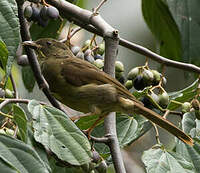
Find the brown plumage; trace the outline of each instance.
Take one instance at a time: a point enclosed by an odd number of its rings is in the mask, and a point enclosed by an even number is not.
[[[181,140],[190,145],[193,145],[193,140],[185,133],[170,122],[162,117],[158,114],[151,110],[143,106],[143,104],[139,101],[118,81],[94,66],[88,62],[74,57],[68,46],[55,40],[48,38],[44,39],[41,39],[34,42],[24,42],[23,44],[30,47],[35,49],[38,53],[38,58],[41,64],[42,72],[49,85],[50,89],[56,98],[60,101],[73,109],[86,113],[90,112],[95,114],[104,115],[108,114],[110,112],[121,112],[129,114],[131,113],[135,113],[143,115],[145,117],[179,138]]]

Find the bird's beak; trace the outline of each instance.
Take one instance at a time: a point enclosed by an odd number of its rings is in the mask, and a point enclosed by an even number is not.
[[[42,46],[35,43],[37,42],[31,41],[25,41],[21,43],[23,44],[21,45],[29,47],[33,49],[40,49],[41,47]]]

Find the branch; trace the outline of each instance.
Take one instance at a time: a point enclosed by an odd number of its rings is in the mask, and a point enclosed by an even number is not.
[[[93,13],[87,10],[84,10],[74,5],[67,2],[65,2],[61,0],[46,0],[57,8],[58,8],[61,13],[61,15],[69,20],[74,22],[77,25],[83,28],[88,31],[96,34],[100,36],[104,36],[105,35],[105,31],[103,32],[101,26],[105,24],[108,25],[105,21],[99,20],[97,19],[98,23],[93,20],[89,20],[92,14]],[[133,43],[122,38],[119,38],[119,45],[120,45],[152,59],[153,60],[166,66],[170,66],[181,69],[187,71],[198,73],[200,74],[200,68],[192,64],[184,63],[168,59],[163,57],[144,47],[140,45]],[[98,24],[103,21],[102,25]],[[101,18],[99,15],[95,17],[97,17]]]
[[[47,2],[59,9],[62,15],[66,17],[65,15],[73,16],[73,18],[77,18],[87,25],[88,24],[90,24],[94,26],[101,32],[104,38],[105,42],[105,59],[104,70],[109,74],[114,77],[115,71],[115,61],[117,53],[117,50],[119,42],[118,31],[116,30],[106,22],[105,21],[100,15],[97,15],[87,10],[85,10],[72,4],[62,0],[47,0]],[[108,145],[110,149],[114,166],[117,173],[125,173],[125,169],[117,137],[116,130],[116,120],[115,113],[112,113],[106,117],[104,122],[105,130],[105,135],[109,140]]]
[[[31,49],[27,47],[25,47],[25,50],[28,57],[29,63],[33,72],[39,87],[44,93],[52,105],[57,108],[65,112],[61,107],[55,98],[52,96],[48,87],[48,85],[41,73],[40,67],[38,62],[37,59],[35,52]],[[23,15],[23,8],[20,0],[15,0],[17,1],[18,9],[18,14],[20,25],[20,30],[22,41],[25,41],[30,40],[30,36],[26,21]]]

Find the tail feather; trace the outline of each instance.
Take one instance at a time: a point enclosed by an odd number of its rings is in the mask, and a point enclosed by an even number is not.
[[[131,100],[123,98],[119,98],[122,109],[122,112],[129,113],[134,113],[132,112],[143,115],[146,118],[156,124],[162,128],[166,130],[177,137],[178,138],[187,144],[192,146],[193,144],[193,139],[190,137],[180,129],[178,128],[173,124],[169,121],[165,119],[161,116],[155,112],[149,109],[138,103],[134,102]]]

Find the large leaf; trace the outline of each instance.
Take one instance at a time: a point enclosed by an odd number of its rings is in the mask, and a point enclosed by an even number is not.
[[[60,27],[61,23],[61,21],[59,20],[51,20],[46,27],[42,27],[35,23],[33,24],[32,25],[30,29],[31,35],[33,40],[36,40],[40,38],[49,38],[47,37],[53,38],[57,38],[58,34],[59,34],[58,31]]]
[[[131,117],[127,115],[122,115],[118,114],[116,118],[117,134],[120,147],[123,147],[128,145],[132,143],[147,132],[152,126],[146,119],[139,115],[134,115],[134,117]],[[110,152],[108,148],[105,144],[100,144],[96,143],[95,146],[96,150],[102,155],[106,155],[107,156]],[[104,128],[103,124],[100,124],[100,125],[96,127],[92,133],[92,135],[97,136],[95,137],[100,137],[104,136]]]
[[[55,108],[47,106],[41,106],[38,102],[33,100],[28,105],[28,109],[33,116],[33,127],[35,131],[34,133],[34,137],[36,141],[42,144],[56,154],[58,158],[67,162],[73,165],[82,165],[91,161],[91,147],[89,142],[87,138],[69,118],[61,111]]]
[[[8,57],[8,52],[7,48],[5,44],[1,39],[0,42],[0,60],[3,66],[3,67],[5,71]]]
[[[199,94],[198,86],[199,84],[199,79],[198,79],[189,86],[179,91],[174,92],[170,93],[169,92],[170,100],[172,100],[183,103],[184,102],[189,101],[194,98],[197,94]],[[171,101],[167,108],[167,109],[172,110],[173,110],[179,107],[180,105],[181,104],[176,104],[178,103]]]
[[[18,140],[8,136],[2,135],[0,133],[0,169],[2,173],[3,173],[3,170],[7,170],[6,173],[14,172],[25,173],[47,173],[49,172],[45,165],[38,155],[32,148],[21,141]]]
[[[25,87],[29,92],[33,92],[32,91],[35,85],[35,78],[32,70],[30,66],[24,66],[26,67],[22,67],[22,79]]]
[[[11,66],[14,60],[14,58],[18,45],[20,41],[19,27],[19,23],[17,15],[17,8],[16,1],[14,0],[1,0],[0,3],[0,39],[4,41],[6,45],[9,52],[8,60],[6,66],[7,64],[7,68],[6,70],[8,75],[10,74]]]
[[[179,31],[173,18],[166,4],[163,0],[142,0],[142,10],[144,18],[147,24],[152,32],[156,37],[159,41],[160,45],[160,54],[168,58],[176,60],[180,60],[181,56],[181,40]]]
[[[183,56],[183,60],[186,62],[193,63],[197,65],[200,65],[200,31],[200,10],[199,12],[200,5],[199,0],[166,0],[166,1],[173,16],[178,26],[179,30],[181,34]]]
[[[183,157],[177,153],[169,152],[162,148],[158,146],[159,147],[155,147],[144,152],[143,157],[142,155],[142,160],[144,163],[146,167],[147,173],[176,173],[194,173],[194,169],[195,170],[192,164]]]
[[[195,141],[194,146],[192,147],[185,144],[179,140],[177,142],[176,149],[176,153],[181,154],[183,158],[187,159],[190,163],[192,163],[195,169],[195,172],[200,172],[200,141],[199,143],[200,135],[200,120],[196,119],[195,113],[193,112],[188,112],[183,115],[182,125],[183,131],[191,135]]]
[[[14,119],[19,129],[19,135],[22,141],[24,141],[26,144],[27,140],[27,118],[25,113],[23,109],[20,107],[16,105],[13,105],[13,111]]]

